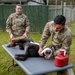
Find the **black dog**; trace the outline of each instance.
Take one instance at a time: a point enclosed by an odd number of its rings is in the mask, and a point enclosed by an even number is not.
[[[39,49],[39,45],[27,42],[28,43],[24,43],[24,48],[25,54],[16,54],[15,57],[17,60],[25,60],[29,57],[39,57],[38,51]]]
[[[12,42],[14,43],[8,44],[7,48],[8,47],[13,47],[17,45],[18,45],[20,49],[25,51],[25,53],[23,54],[15,54],[15,59],[20,60],[25,60],[29,57],[40,57],[38,53],[39,48],[39,44],[34,42],[31,38],[23,38],[21,39],[16,39]],[[47,56],[50,57],[52,53],[52,50],[48,47],[44,47],[42,52],[43,56]]]
[[[19,48],[25,51],[25,54],[17,54],[15,55],[15,59],[20,60],[25,60],[29,57],[39,57],[38,51],[39,49],[39,45],[34,43],[32,39],[28,38],[26,38],[22,39],[14,40],[14,43],[12,44],[10,44],[6,47],[13,47],[17,45],[19,46]],[[32,43],[31,44],[31,42],[32,42]]]

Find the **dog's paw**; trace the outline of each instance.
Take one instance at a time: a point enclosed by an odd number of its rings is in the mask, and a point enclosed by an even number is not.
[[[8,44],[7,47],[13,47],[17,45],[14,44]]]
[[[26,58],[24,54],[16,54],[15,57],[15,59],[23,61],[27,59],[27,56]]]

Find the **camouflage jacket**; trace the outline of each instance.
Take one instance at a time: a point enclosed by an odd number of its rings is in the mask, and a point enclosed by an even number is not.
[[[53,47],[54,51],[55,51],[59,52],[57,51],[61,48],[66,50],[67,54],[69,54],[70,47],[72,40],[72,35],[70,30],[66,25],[65,27],[62,31],[56,32],[53,31],[53,27],[54,21],[50,21],[52,22],[48,22],[45,26],[44,29],[41,40],[40,41],[40,47],[43,47],[47,41],[48,38],[50,38],[48,37],[52,35],[52,40],[50,46],[51,48],[53,45],[54,49]]]
[[[15,13],[11,14],[8,18],[6,22],[6,31],[10,33],[8,34],[12,33],[14,36],[15,37],[23,35],[23,33],[26,33],[24,32],[28,33],[30,28],[30,23],[26,15],[22,14],[20,15],[16,15],[18,14]]]

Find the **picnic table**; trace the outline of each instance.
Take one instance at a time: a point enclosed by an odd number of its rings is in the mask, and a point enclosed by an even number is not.
[[[7,53],[11,56],[13,61],[11,66],[15,66],[14,61],[19,65],[17,66],[20,66],[23,71],[28,75],[39,75],[48,73],[55,72],[67,69],[71,69],[73,66],[73,64],[69,62],[68,65],[64,66],[65,67],[56,67],[54,64],[54,59],[53,58],[49,60],[44,59],[46,58],[40,57],[30,57],[24,61],[17,60],[14,58],[15,54],[24,54],[24,50],[20,50],[18,46],[12,47],[8,48],[10,47],[7,47],[7,44],[3,44],[2,46]],[[10,68],[9,66],[8,70]]]

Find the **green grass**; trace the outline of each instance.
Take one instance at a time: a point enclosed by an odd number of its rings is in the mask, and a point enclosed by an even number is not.
[[[70,25],[69,23],[69,26],[71,30],[73,35],[75,35],[75,23],[73,21]]]
[[[2,47],[1,45],[4,44],[8,43],[9,41],[9,37],[8,33],[1,31],[0,32],[0,40],[1,38],[0,42],[0,75],[25,75],[25,73],[19,66],[14,68],[15,67],[11,67],[9,73],[7,70],[8,66],[12,63],[12,59],[11,58],[7,53]],[[75,37],[73,37],[72,42],[70,54],[70,63],[71,61],[74,65],[73,70],[75,74]],[[41,34],[39,33],[30,33],[29,36],[34,39],[35,42],[39,42],[40,38],[41,38]],[[71,23],[69,26],[71,29],[72,30],[72,34],[75,34],[75,23]],[[50,73],[46,74],[48,75],[52,74],[50,75],[56,75],[55,71],[54,73]],[[50,40],[49,38],[49,42],[46,43],[46,45],[49,45],[50,44]]]

